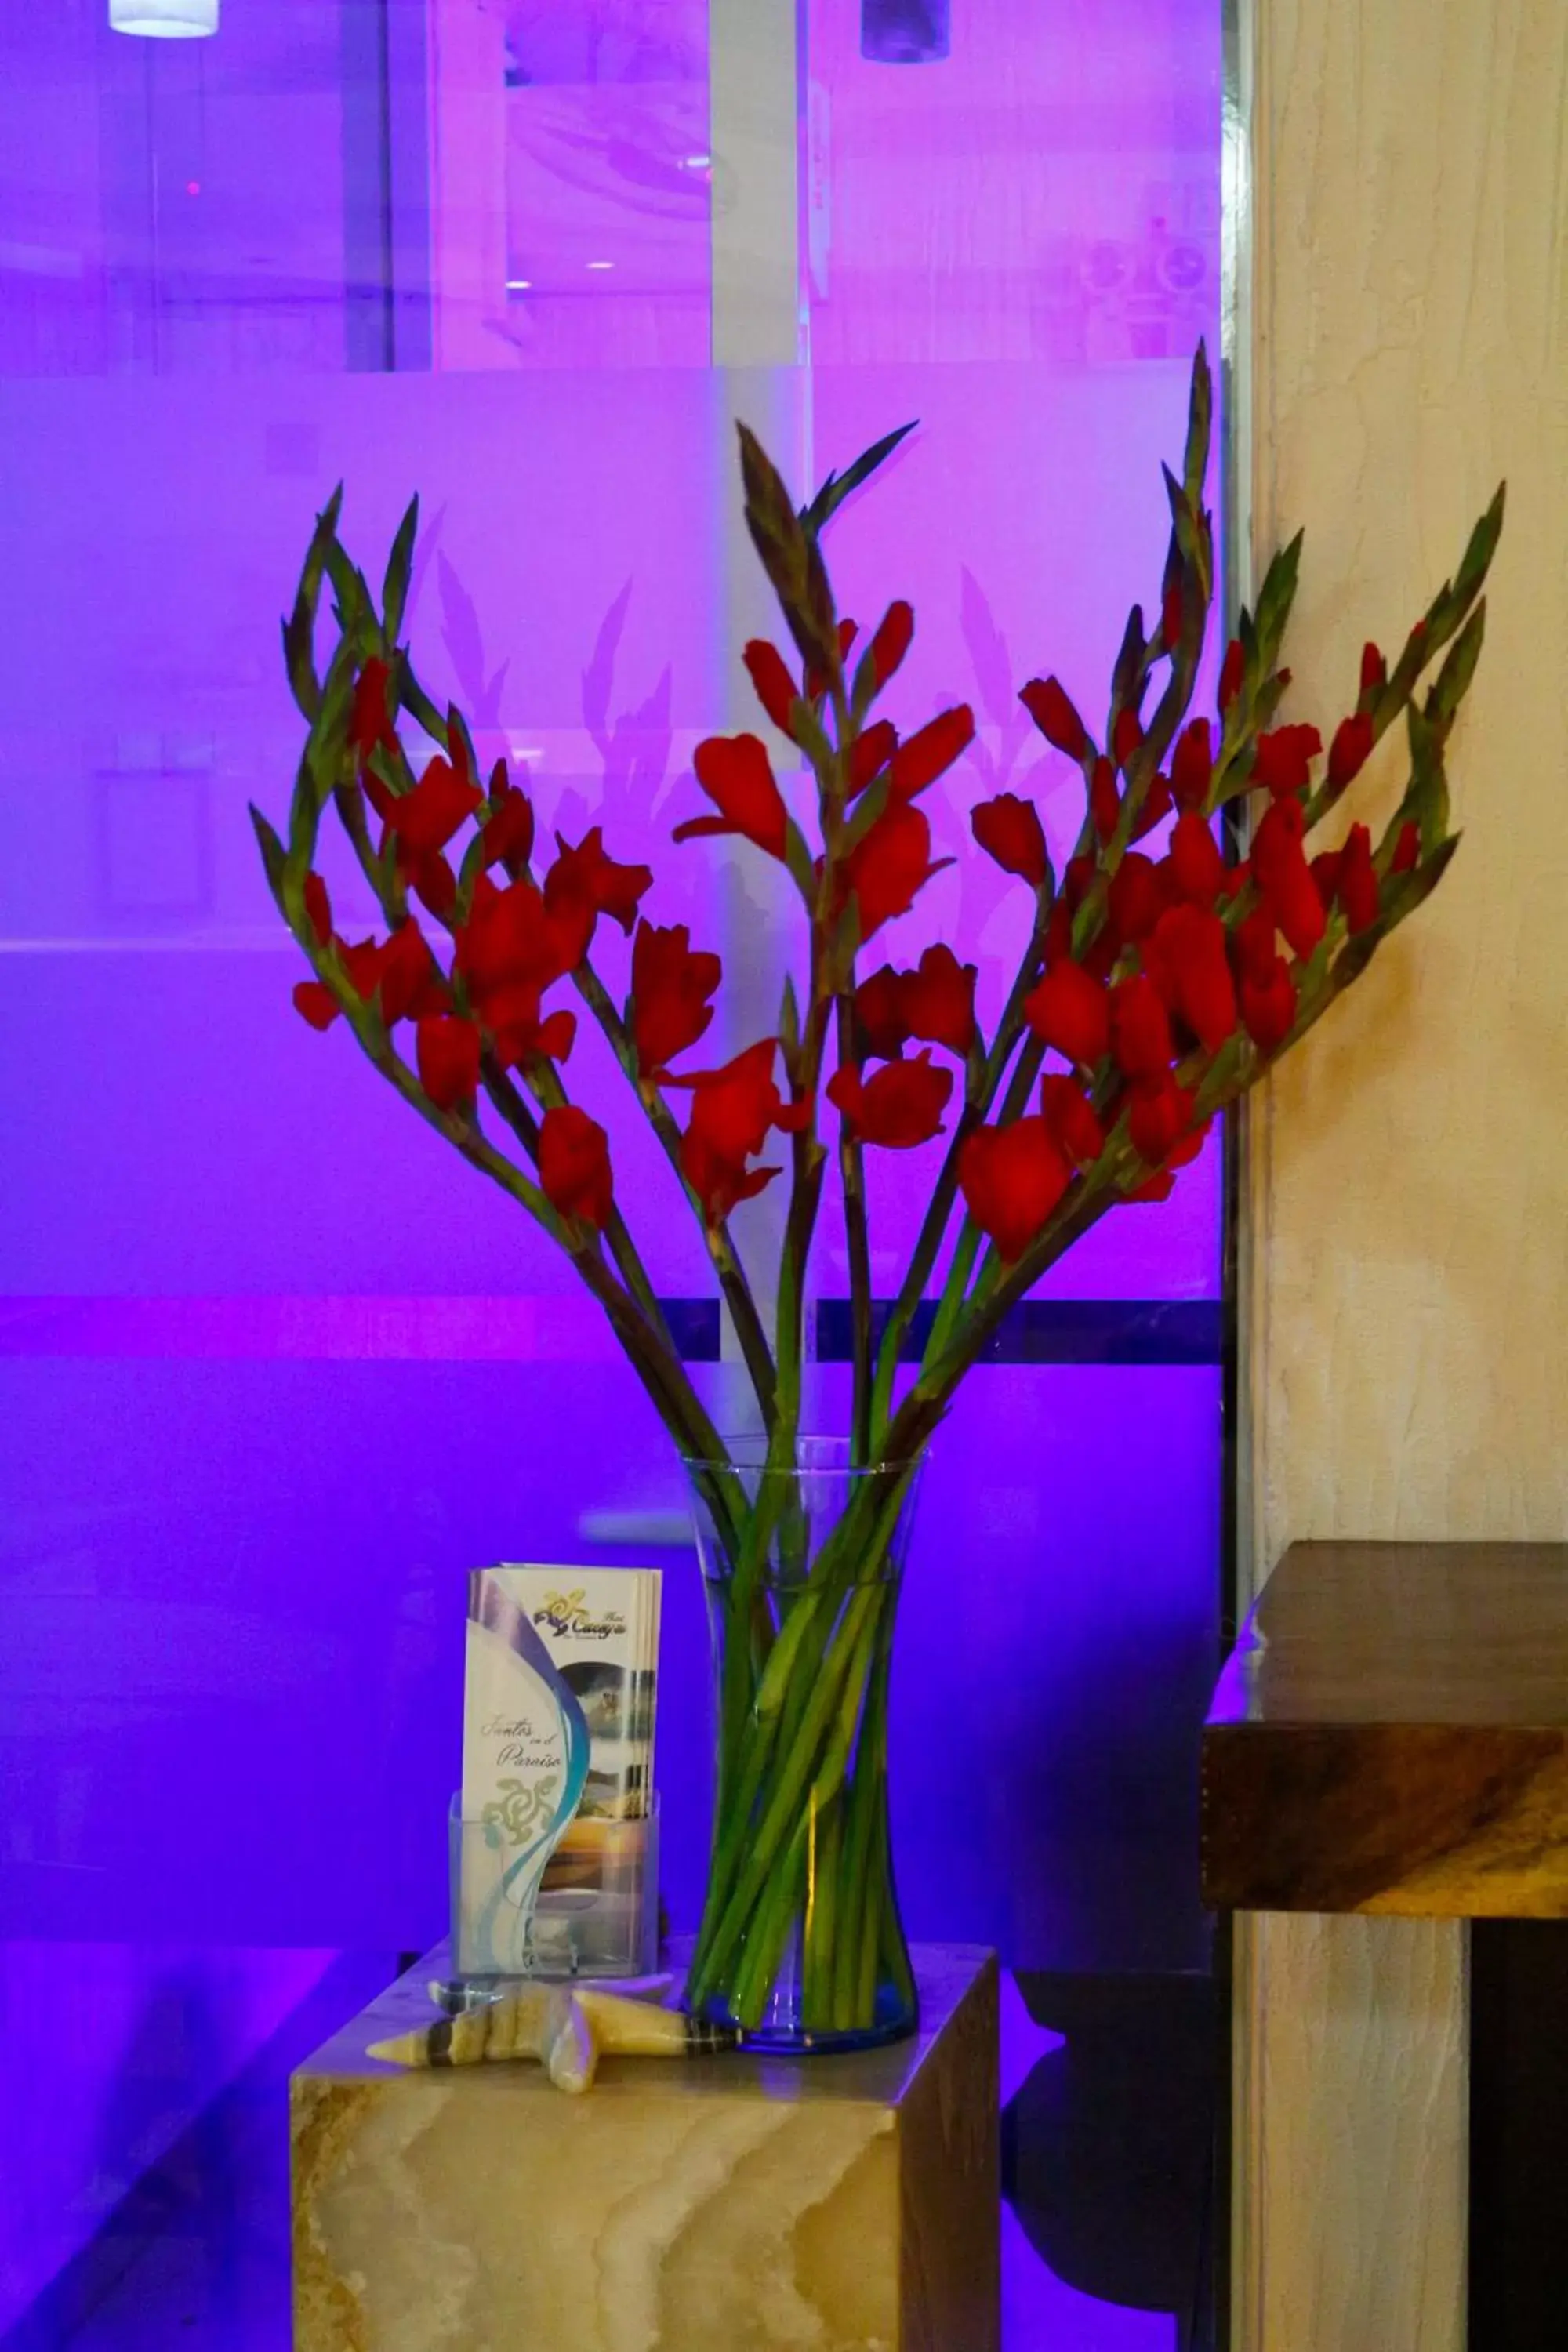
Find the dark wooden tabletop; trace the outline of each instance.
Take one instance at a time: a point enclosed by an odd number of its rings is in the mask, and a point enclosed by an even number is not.
[[[1568,1916],[1568,1544],[1302,1543],[1290,1548],[1267,1582],[1216,1689],[1203,1740],[1203,1867],[1205,1899],[1215,1906],[1445,1916]]]

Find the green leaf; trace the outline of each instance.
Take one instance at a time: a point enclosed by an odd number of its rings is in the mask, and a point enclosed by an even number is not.
[[[1194,509],[1200,505],[1206,476],[1212,432],[1213,386],[1205,341],[1200,340],[1193,362],[1184,467],[1184,479],[1188,497]]]
[[[1437,678],[1426,696],[1426,716],[1443,736],[1449,731],[1459,705],[1472,680],[1485,637],[1487,605],[1484,596],[1476,604],[1447,656]]]
[[[1131,607],[1113,668],[1110,718],[1107,730],[1107,741],[1111,740],[1116,715],[1123,709],[1136,708],[1141,698],[1139,691],[1145,674],[1145,644],[1143,617],[1141,606],[1136,604]]]
[[[281,624],[286,669],[294,701],[307,719],[314,718],[321,692],[314,670],[314,630],[321,584],[329,550],[334,539],[343,497],[343,485],[340,483],[318,517],[300,574],[292,612]]]
[[[786,1067],[793,1079],[798,1061],[801,1043],[799,1008],[793,975],[786,974],[782,997],[778,1033]]]
[[[1264,664],[1271,667],[1278,655],[1296,595],[1304,533],[1300,530],[1285,548],[1278,551],[1271,562],[1258,598],[1257,621],[1259,646]]]
[[[739,427],[747,527],[798,649],[811,666],[833,676],[839,670],[836,616],[827,577],[815,534],[805,530],[778,473],[755,437],[742,423]]]
[[[282,841],[271,824],[254,804],[249,803],[249,814],[260,850],[269,887],[280,909],[283,905],[283,881],[287,855]]]
[[[916,426],[918,418],[889,433],[862,453],[841,475],[831,471],[813,499],[799,514],[800,523],[808,534],[817,536],[845,500],[884,462]]]
[[[1499,487],[1489,507],[1474,526],[1453,585],[1455,593],[1466,604],[1472,601],[1483,585],[1500,537],[1506,505],[1506,481]]]
[[[395,643],[401,629],[406,603],[418,523],[419,501],[416,494],[411,500],[400,524],[390,552],[384,580],[382,601],[384,632],[388,645]]]

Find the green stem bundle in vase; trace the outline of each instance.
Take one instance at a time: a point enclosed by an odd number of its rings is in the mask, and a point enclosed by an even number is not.
[[[599,827],[539,858],[532,805],[499,761],[485,781],[464,716],[430,699],[401,640],[417,515],[405,517],[377,598],[342,545],[337,496],[319,520],[283,641],[291,688],[308,730],[285,834],[252,811],[273,896],[312,970],[295,1003],[318,1029],[344,1019],[365,1055],[431,1127],[545,1230],[599,1303],[689,1469],[715,1639],[719,1759],[711,1871],[687,1999],[787,2048],[839,2047],[910,2030],[916,2000],[893,1884],[887,1808],[888,1696],[899,1586],[921,1460],[960,1382],[1046,1270],[1110,1211],[1165,1197],[1215,1121],[1310,1030],[1439,880],[1452,856],[1445,751],[1485,632],[1483,585],[1502,523],[1501,490],[1393,663],[1367,646],[1353,705],[1331,736],[1279,719],[1289,677],[1279,662],[1301,540],[1278,553],[1223,656],[1215,713],[1192,710],[1214,594],[1209,370],[1197,353],[1181,472],[1165,472],[1171,536],[1155,605],[1129,614],[1098,739],[1054,677],[1020,689],[1034,724],[1084,778],[1083,821],[1058,876],[1034,803],[1001,791],[971,810],[973,839],[1033,900],[1026,949],[989,1034],[975,1015],[976,969],[939,940],[910,965],[868,967],[877,933],[911,908],[936,867],[921,795],[967,751],[974,728],[964,706],[901,735],[878,708],[910,648],[913,612],[895,600],[866,644],[838,614],[823,549],[827,524],[903,436],[891,434],[798,509],[755,438],[740,435],[745,518],[795,650],[752,641],[743,654],[763,712],[802,757],[815,786],[808,813],[791,803],[757,735],[709,738],[695,751],[695,780],[710,804],[674,835],[741,836],[779,865],[792,904],[793,969],[774,1030],[716,1068],[685,1066],[712,1022],[721,960],[642,912],[654,875],[608,855]],[[755,1395],[755,1442],[719,1433],[684,1365],[617,1192],[609,1134],[572,1096],[567,1074],[580,1019],[596,1023],[698,1224]],[[801,1427],[809,1272],[830,1174],[837,1172],[848,1251],[852,1373],[848,1426],[828,1438]],[[928,1205],[890,1307],[874,1309],[865,1155],[940,1144]],[[1327,824],[1382,738],[1403,719],[1409,763],[1403,795],[1383,834]],[[766,1289],[731,1233],[735,1208],[785,1171],[760,1161],[773,1130],[788,1139],[788,1214]],[[376,901],[383,925],[355,944],[339,936],[316,854],[330,808]],[[627,980],[614,994],[602,972],[605,923],[631,939]],[[321,600],[331,586],[332,637],[322,664]],[[422,734],[436,747],[417,773],[408,743]]]

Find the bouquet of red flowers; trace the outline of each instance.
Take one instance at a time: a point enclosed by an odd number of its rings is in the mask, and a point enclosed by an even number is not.
[[[1214,596],[1209,369],[1198,352],[1181,474],[1165,473],[1172,529],[1156,604],[1129,614],[1098,738],[1054,677],[1027,681],[1020,698],[1040,732],[1083,772],[1083,822],[1058,876],[1034,803],[1005,791],[973,809],[973,841],[1034,902],[1026,949],[990,1034],[975,1018],[975,967],[937,941],[910,969],[867,968],[882,926],[910,909],[935,868],[921,794],[966,751],[974,721],[962,706],[902,736],[877,709],[912,642],[913,612],[894,600],[866,641],[837,612],[822,542],[829,519],[902,437],[890,434],[799,509],[753,436],[740,435],[746,520],[794,647],[752,641],[743,656],[762,711],[800,751],[816,784],[809,814],[791,805],[757,734],[710,738],[693,761],[707,808],[675,827],[675,839],[740,835],[781,865],[798,901],[798,982],[786,983],[775,1029],[717,1068],[677,1067],[708,1032],[722,976],[719,956],[642,913],[654,875],[610,855],[598,827],[540,857],[532,805],[500,761],[482,778],[464,716],[432,702],[401,642],[417,504],[400,527],[377,599],[338,538],[341,492],[319,519],[284,639],[289,682],[308,730],[285,837],[252,811],[272,893],[311,969],[295,1002],[317,1028],[342,1019],[380,1074],[487,1179],[505,1189],[567,1255],[603,1308],[692,1472],[724,1625],[714,1867],[690,1996],[756,2027],[792,1961],[795,2015],[819,2038],[871,2032],[910,2006],[886,1842],[884,1698],[899,1536],[921,1451],[1001,1321],[1080,1234],[1118,1206],[1163,1198],[1222,1113],[1309,1031],[1436,886],[1452,856],[1445,750],[1483,642],[1483,584],[1502,523],[1501,490],[1393,663],[1368,644],[1353,704],[1330,734],[1279,717],[1290,679],[1279,657],[1297,580],[1300,536],[1278,554],[1225,652],[1214,713],[1191,710]],[[762,1441],[748,1466],[716,1432],[675,1346],[618,1195],[610,1135],[571,1095],[567,1073],[581,1017],[598,1024],[699,1223],[754,1389]],[[803,1502],[800,1415],[808,1259],[834,1160],[848,1241],[854,1377],[842,1507],[826,1516]],[[922,1223],[889,1315],[873,1316],[864,1158],[946,1139]],[[771,1133],[788,1139],[789,1213],[766,1294],[731,1239],[731,1213],[782,1172],[763,1157]],[[1315,845],[1381,739],[1404,719],[1409,777],[1379,839],[1360,821]],[[385,928],[352,943],[338,935],[316,851],[329,807],[350,842]],[[599,961],[604,925],[630,936],[629,990],[613,994]],[[910,1373],[899,1381],[933,1277],[936,1308]],[[333,640],[317,666],[322,583],[333,590]],[[404,736],[417,730],[436,749],[417,770]]]

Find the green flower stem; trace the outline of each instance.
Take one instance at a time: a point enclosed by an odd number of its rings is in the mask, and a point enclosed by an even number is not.
[[[852,1336],[851,1462],[858,1467],[869,1466],[872,1437],[872,1309],[869,1238],[863,1146],[849,1118],[840,1115],[838,1150],[850,1282]],[[840,994],[837,1003],[837,1044],[840,1067],[849,1067],[855,1061],[853,998]]]

